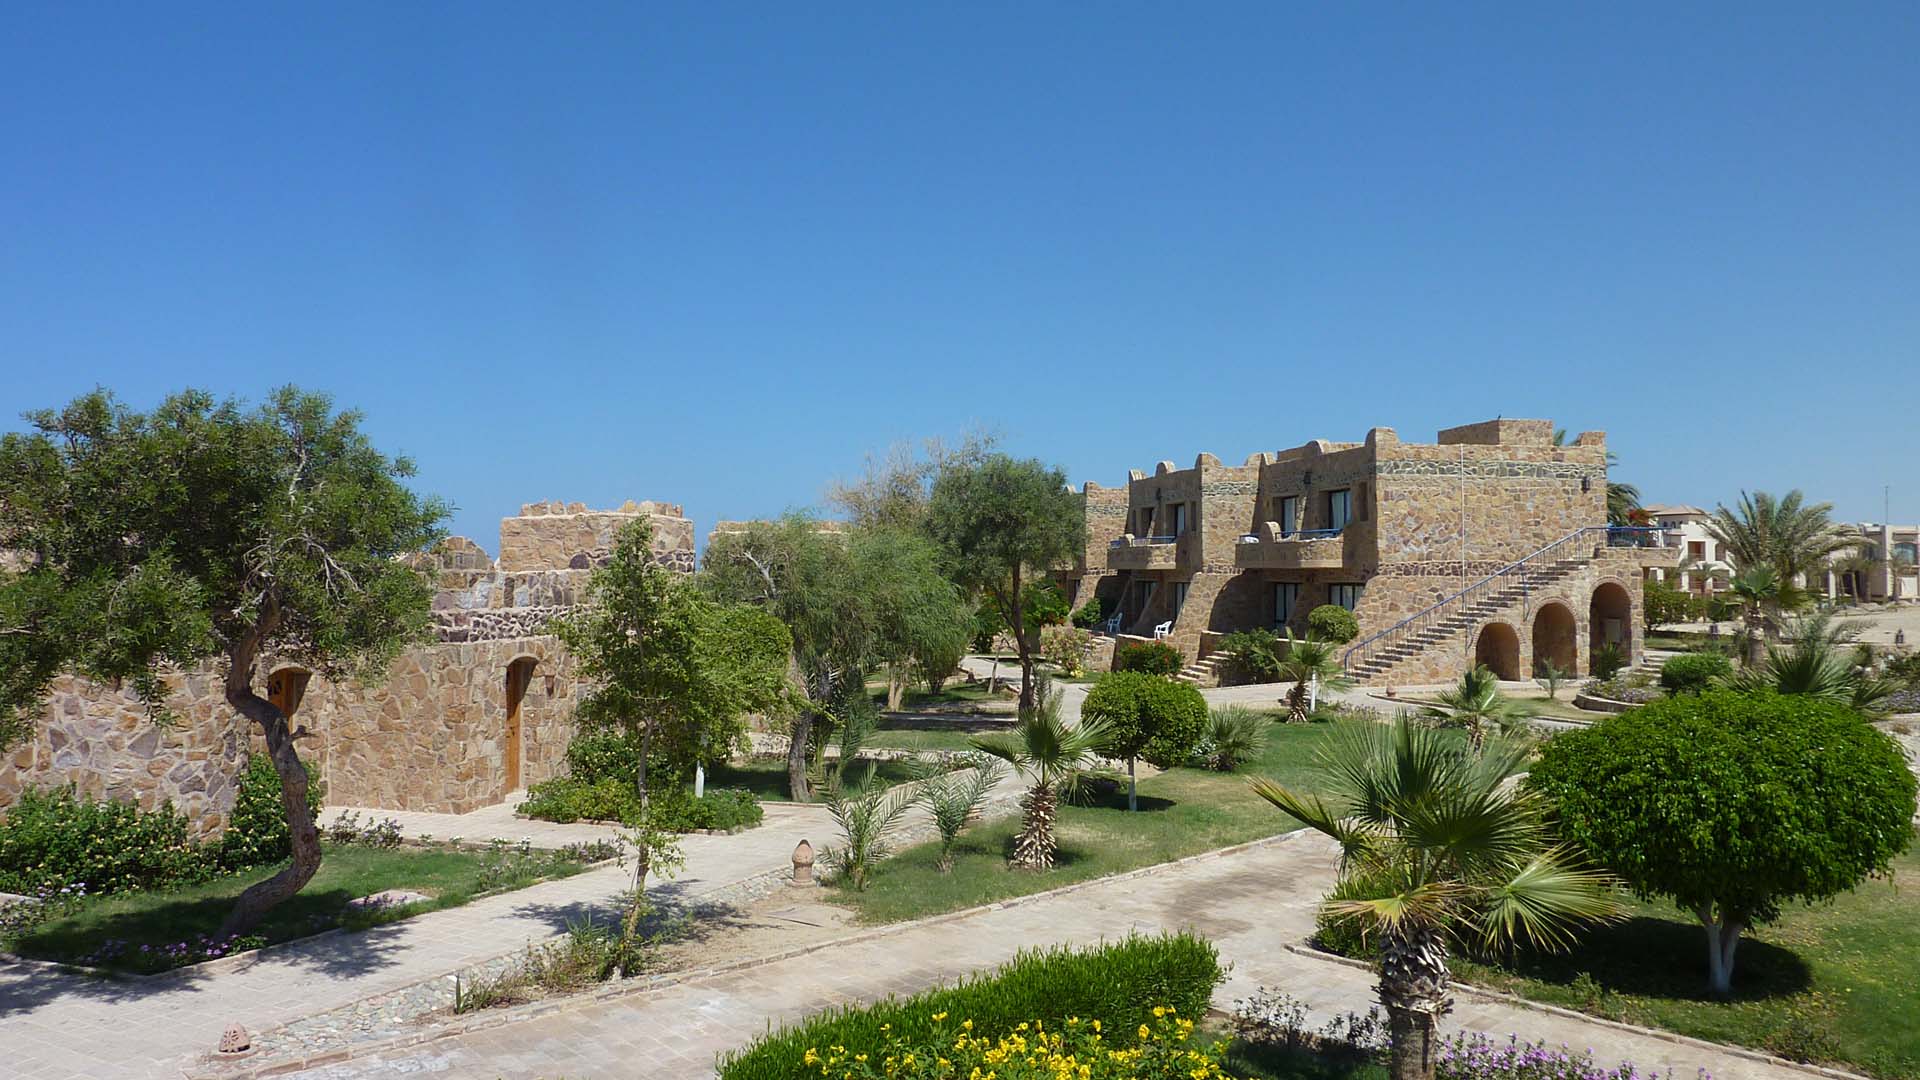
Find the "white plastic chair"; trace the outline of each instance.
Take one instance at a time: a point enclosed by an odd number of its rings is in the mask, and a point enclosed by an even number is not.
[[[1102,624],[1105,633],[1110,636],[1117,635],[1124,617],[1123,613],[1117,612]]]
[[[1165,638],[1170,635],[1173,624],[1172,619],[1158,624],[1154,628],[1154,635],[1156,640]]]

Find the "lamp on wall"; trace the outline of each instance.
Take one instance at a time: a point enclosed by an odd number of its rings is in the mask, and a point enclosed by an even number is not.
[[[545,689],[547,696],[551,697],[555,694],[556,680],[556,676],[552,674],[548,674],[544,677]]]
[[[1591,476],[1583,476],[1581,479],[1581,491],[1584,493],[1589,493],[1591,489]]]

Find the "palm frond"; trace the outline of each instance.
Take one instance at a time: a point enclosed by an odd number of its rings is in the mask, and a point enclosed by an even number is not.
[[[1613,922],[1623,917],[1626,910],[1619,899],[1615,880],[1605,873],[1571,864],[1567,850],[1555,847],[1526,861],[1510,876],[1488,888],[1479,920],[1483,945],[1495,946],[1509,942],[1525,942],[1550,951],[1563,951],[1572,944],[1574,931],[1582,924]]]

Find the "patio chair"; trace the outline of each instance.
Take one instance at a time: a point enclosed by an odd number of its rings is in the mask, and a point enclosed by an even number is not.
[[[1105,620],[1101,625],[1104,633],[1109,636],[1117,635],[1124,619],[1124,613],[1117,612],[1112,616]]]
[[[1170,635],[1173,625],[1172,619],[1158,624],[1154,628],[1154,636],[1156,640],[1162,639]]]

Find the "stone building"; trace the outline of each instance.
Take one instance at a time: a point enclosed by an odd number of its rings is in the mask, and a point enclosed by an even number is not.
[[[1507,679],[1526,678],[1544,662],[1584,676],[1595,651],[1611,643],[1631,657],[1639,651],[1641,587],[1647,567],[1673,565],[1678,557],[1659,531],[1609,530],[1605,516],[1606,452],[1603,433],[1583,433],[1566,446],[1554,445],[1550,421],[1502,419],[1443,430],[1433,444],[1402,443],[1392,428],[1374,428],[1361,442],[1314,441],[1293,449],[1252,455],[1236,467],[1202,453],[1187,470],[1163,460],[1151,473],[1133,470],[1125,487],[1084,486],[1088,549],[1057,574],[1076,607],[1098,595],[1126,637],[1164,636],[1192,661],[1186,676],[1202,682],[1213,676],[1211,655],[1224,633],[1256,627],[1287,628],[1304,635],[1306,614],[1319,604],[1337,604],[1355,612],[1362,633],[1344,657],[1350,672],[1365,681],[1411,683],[1451,679],[1472,662],[1485,662]]]
[[[590,569],[609,553],[616,530],[638,517],[651,519],[655,560],[684,573],[694,569],[693,527],[677,505],[643,501],[600,512],[576,503],[526,504],[518,516],[502,520],[498,560],[464,537],[451,537],[419,557],[419,567],[434,577],[434,643],[407,649],[377,682],[333,681],[292,664],[267,660],[259,673],[269,696],[310,733],[299,742],[301,754],[324,783],[328,803],[389,809],[461,812],[504,800],[511,791],[553,776],[564,760],[577,688],[571,660],[544,627],[576,602]],[[233,804],[235,776],[257,734],[227,706],[212,666],[169,678],[177,725],[156,727],[132,693],[68,677],[58,682],[34,738],[0,763],[0,809],[12,803],[23,788],[74,784],[83,792],[155,806],[170,799],[206,834],[222,829]]]

